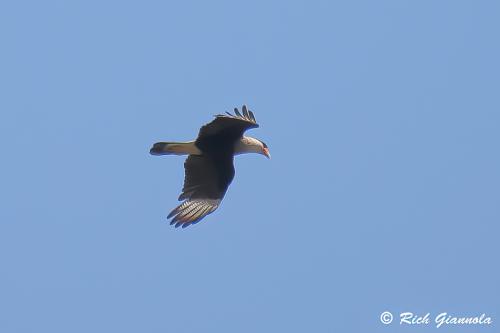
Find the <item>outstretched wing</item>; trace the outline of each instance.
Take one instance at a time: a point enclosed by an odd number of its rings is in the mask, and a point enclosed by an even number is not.
[[[202,155],[190,155],[184,163],[185,171],[184,187],[178,200],[185,200],[168,215],[168,218],[173,218],[170,223],[177,227],[182,226],[183,228],[198,222],[203,218],[217,209],[225,194],[229,185],[234,177],[233,154],[228,152],[223,152],[218,154]]]
[[[197,146],[202,149],[210,142],[214,140],[222,140],[233,143],[241,137],[246,130],[259,127],[252,111],[248,110],[244,104],[242,108],[242,114],[236,107],[234,110],[234,115],[230,113],[216,115],[213,121],[201,127],[199,133],[196,143]]]

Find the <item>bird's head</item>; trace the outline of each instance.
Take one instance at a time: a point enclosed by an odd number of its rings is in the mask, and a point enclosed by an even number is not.
[[[265,143],[260,140],[248,136],[244,136],[235,144],[235,154],[253,153],[257,153],[265,156],[269,159],[271,156],[268,147]]]

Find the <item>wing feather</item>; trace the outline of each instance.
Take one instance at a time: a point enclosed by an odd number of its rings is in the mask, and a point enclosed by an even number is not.
[[[248,110],[250,117],[255,123],[256,121],[255,117],[252,111]]]
[[[252,119],[249,116],[249,115],[246,105],[243,105],[242,109],[244,118],[248,119]]]
[[[174,216],[170,223],[171,225],[175,225],[175,227],[183,226],[184,228],[192,224],[197,222],[217,209],[220,204],[221,200],[199,199],[190,199],[180,205],[172,211],[171,216]]]
[[[204,205],[203,201],[187,201],[188,205],[176,215],[172,222],[177,222],[175,221],[181,220],[183,221],[192,215]]]

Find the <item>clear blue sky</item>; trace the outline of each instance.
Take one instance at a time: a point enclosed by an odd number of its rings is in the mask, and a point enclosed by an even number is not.
[[[500,84],[499,3],[491,1],[281,1],[208,1],[171,3],[164,1],[13,1],[0,4],[0,147],[2,155],[0,201],[0,332],[28,332],[393,332],[416,331],[414,327],[384,326],[378,321],[381,311],[466,315],[489,314],[497,324],[493,327],[440,328],[439,332],[494,332],[500,321],[500,269],[498,263],[500,227]],[[200,224],[181,231],[165,223],[168,212],[176,205],[183,180],[183,157],[152,157],[147,152],[155,140],[193,140],[202,124],[244,102],[253,110],[261,127],[248,133],[270,145],[272,161],[255,154],[236,157],[236,176],[221,207]],[[420,331],[437,332],[431,326],[416,328]]]

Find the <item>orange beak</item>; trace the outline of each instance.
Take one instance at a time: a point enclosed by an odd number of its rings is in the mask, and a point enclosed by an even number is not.
[[[262,153],[263,151],[263,155],[265,155],[269,160],[271,157],[271,156],[268,148],[266,147],[267,148],[263,148]]]

